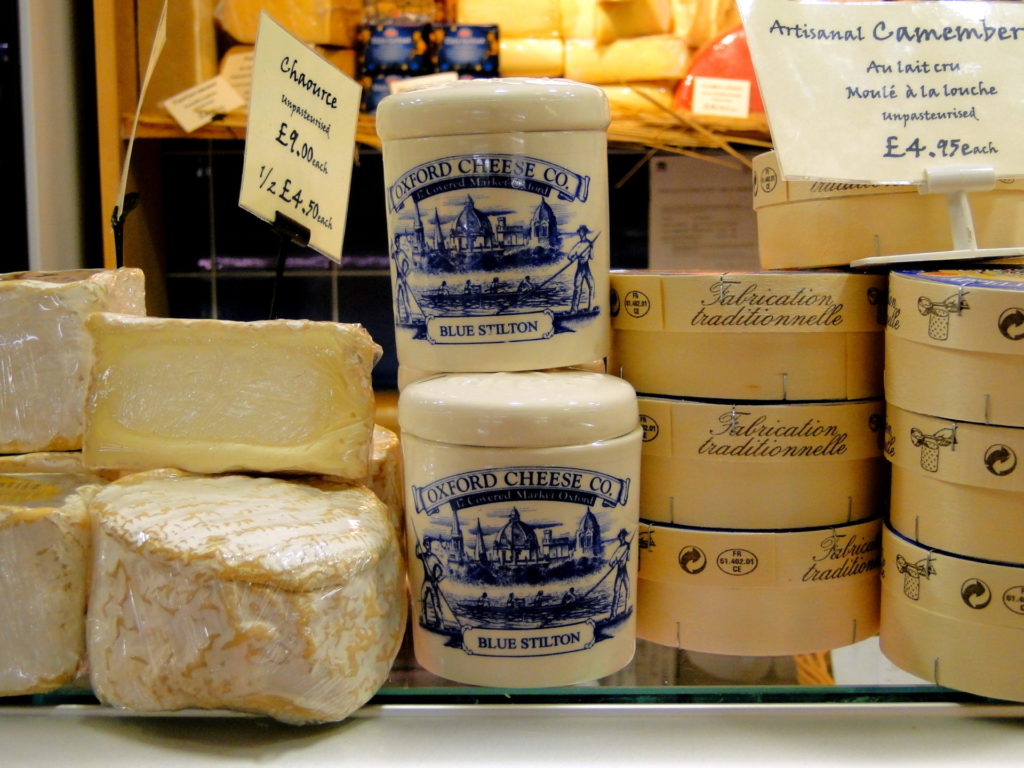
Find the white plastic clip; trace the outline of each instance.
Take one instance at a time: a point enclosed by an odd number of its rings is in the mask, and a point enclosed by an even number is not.
[[[920,194],[943,194],[946,198],[953,249],[949,251],[928,252],[868,257],[851,262],[852,267],[865,267],[907,262],[989,259],[1024,254],[1024,244],[1014,248],[999,248],[979,249],[968,193],[994,190],[997,181],[995,170],[990,167],[971,168],[933,168],[924,170],[923,179],[917,187]]]
[[[996,176],[993,168],[936,168],[924,170],[924,179],[918,189],[921,194],[944,194],[946,198],[954,250],[977,250],[977,240],[968,195],[972,191],[988,191],[995,188]]]

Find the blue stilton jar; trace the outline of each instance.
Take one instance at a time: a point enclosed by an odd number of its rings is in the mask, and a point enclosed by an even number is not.
[[[395,327],[399,363],[427,371],[494,371],[531,370],[588,363],[607,355],[610,343],[608,270],[610,233],[608,221],[606,131],[609,121],[607,100],[600,88],[557,79],[482,79],[445,83],[385,98],[378,107],[376,125],[382,140]]]
[[[403,442],[414,649],[418,663],[433,673],[459,682],[500,687],[536,687],[566,685],[610,675],[631,662],[635,646],[638,506],[641,431],[635,392],[627,382],[605,374],[567,370],[548,372],[507,372],[443,375],[412,382],[399,396],[399,418]]]

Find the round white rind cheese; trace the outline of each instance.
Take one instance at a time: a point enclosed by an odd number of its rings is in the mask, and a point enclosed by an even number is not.
[[[84,497],[73,490],[70,495],[51,480],[58,476],[26,475],[0,475],[0,505],[0,678],[0,696],[43,693],[74,681],[85,650],[85,614],[88,562],[90,553],[89,524]],[[27,505],[7,503],[5,491],[21,489],[30,497],[32,488],[53,489],[60,501],[47,500],[49,505],[35,506],[26,498]],[[75,481],[75,476],[66,476],[69,483]]]
[[[137,474],[113,484],[95,500],[95,561],[88,624],[92,687],[101,701],[131,710],[231,709],[264,714],[289,723],[339,721],[366,702],[386,679],[404,631],[406,608],[403,573],[397,537],[384,506],[366,487],[354,486],[324,489],[285,480],[239,476],[204,477],[161,471]]]

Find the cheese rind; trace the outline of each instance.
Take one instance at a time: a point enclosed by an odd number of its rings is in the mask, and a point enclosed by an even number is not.
[[[619,39],[665,34],[673,32],[673,14],[670,0],[623,0],[615,2],[598,2],[595,9],[594,20],[594,39],[601,44],[607,44]]]
[[[225,31],[239,43],[255,44],[261,12],[265,10],[280,24],[303,42],[348,47],[354,44],[356,28],[360,21],[362,7],[359,0],[221,0],[216,10],[216,17]]]
[[[399,539],[404,539],[405,524],[404,519],[404,496],[402,455],[399,437],[395,432],[380,425],[374,425],[371,462],[368,475],[360,480],[364,484],[384,503],[389,512],[389,518],[399,534]],[[322,481],[307,480],[317,487],[323,488],[336,487],[341,479],[325,476]]]
[[[191,708],[224,708],[261,713],[289,723],[341,720],[368,700],[386,678],[404,630],[406,610],[404,579],[397,535],[382,504],[367,488],[352,486],[323,490],[301,482],[242,476],[205,477],[159,470],[123,478],[97,495],[94,506],[96,553],[88,619],[91,683],[101,701],[142,712]]]
[[[0,474],[0,624],[4,636],[0,646],[0,696],[42,693],[72,682],[85,654],[85,612],[90,550],[90,531],[85,498],[93,490],[88,484],[97,479],[74,474]]]
[[[139,269],[75,270],[61,272],[25,272],[0,275],[0,453],[23,453],[54,450],[75,450],[81,447],[83,423],[82,413],[92,355],[92,343],[84,328],[85,319],[92,312],[108,311],[145,315],[144,278]]]
[[[370,372],[381,351],[361,326],[309,321],[269,321],[246,323],[213,320],[143,319],[99,313],[89,318],[88,327],[95,341],[96,360],[86,406],[86,431],[83,450],[87,464],[92,468],[145,470],[169,466],[207,474],[234,471],[320,473],[356,480],[367,475],[373,426],[373,396]]]
[[[568,39],[565,45],[565,73],[567,78],[587,83],[618,83],[648,80],[673,79],[681,77],[689,59],[689,52],[683,40],[672,35],[652,35],[641,37],[619,39],[607,45],[599,45],[595,39]]]
[[[560,77],[564,71],[564,42],[556,38],[510,38],[502,37],[499,44],[500,50],[499,66],[502,76],[511,77]]]
[[[514,4],[503,0],[460,0],[457,9],[457,24],[480,25],[498,24],[501,36],[520,38],[535,37],[558,37],[560,32],[561,12],[560,0],[520,0]]]

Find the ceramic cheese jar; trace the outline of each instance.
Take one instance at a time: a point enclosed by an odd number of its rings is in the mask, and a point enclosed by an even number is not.
[[[416,661],[431,672],[456,681],[500,687],[533,687],[565,685],[607,676],[628,664],[634,652],[639,475],[641,432],[634,389],[619,378],[597,373],[570,370],[550,372],[507,372],[445,375],[416,381],[403,389],[398,403],[406,476],[407,528]]]
[[[491,371],[532,370],[585,363],[607,356],[610,340],[608,304],[609,232],[607,192],[606,129],[609,121],[607,100],[600,88],[563,80],[514,78],[456,81],[387,97],[378,107],[375,124],[382,140],[397,352],[400,364],[428,371]]]

